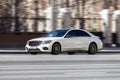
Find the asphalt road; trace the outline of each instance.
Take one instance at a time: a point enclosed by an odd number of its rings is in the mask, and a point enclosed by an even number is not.
[[[120,80],[120,53],[99,53],[95,55],[89,55],[85,53],[83,53],[72,55],[62,54],[58,55],[44,54],[33,55],[27,54],[17,54],[13,53],[15,54],[0,54],[0,80]]]

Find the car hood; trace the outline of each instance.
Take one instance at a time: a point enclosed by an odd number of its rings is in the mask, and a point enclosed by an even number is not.
[[[43,41],[50,40],[54,40],[63,39],[63,37],[43,37],[39,38],[35,38],[28,41]]]

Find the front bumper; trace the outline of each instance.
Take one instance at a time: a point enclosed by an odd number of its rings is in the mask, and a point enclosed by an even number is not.
[[[26,45],[25,50],[28,52],[51,52],[52,48],[52,45],[50,44],[44,44],[46,45],[33,46]]]

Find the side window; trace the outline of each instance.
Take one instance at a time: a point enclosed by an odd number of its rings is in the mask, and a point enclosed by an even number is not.
[[[90,37],[90,36],[87,32],[83,31],[77,31],[77,35],[80,37]]]
[[[67,33],[69,34],[66,35],[67,39],[69,37],[77,37],[77,34],[75,30],[73,30]]]

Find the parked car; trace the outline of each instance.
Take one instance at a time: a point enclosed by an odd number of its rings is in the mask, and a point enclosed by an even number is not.
[[[96,54],[99,49],[103,48],[103,44],[101,40],[100,40],[98,36],[96,36],[89,32],[85,30],[73,29],[68,29],[64,30],[57,30],[50,32],[42,37],[38,38],[30,39],[32,40],[27,41],[27,43],[25,47],[26,51],[32,54],[37,54],[39,52],[49,52],[54,55],[57,55],[62,52],[67,52],[67,53],[72,55],[73,54],[77,51],[87,51],[88,54]]]

